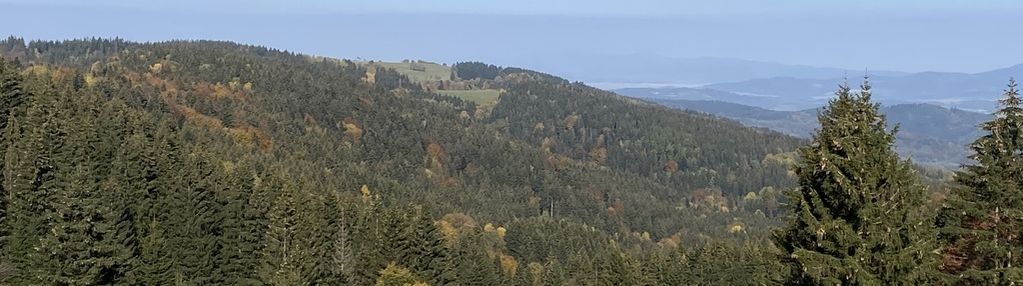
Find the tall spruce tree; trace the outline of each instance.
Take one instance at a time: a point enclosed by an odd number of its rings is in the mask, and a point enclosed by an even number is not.
[[[244,285],[258,284],[257,272],[260,263],[259,254],[266,225],[265,213],[259,205],[259,199],[254,178],[258,175],[251,169],[248,161],[241,161],[237,169],[233,170],[226,178],[226,189],[218,194],[220,202],[223,206],[224,218],[221,223],[223,232],[220,236],[219,243],[221,249],[217,257],[217,263],[225,284]]]
[[[898,285],[927,282],[931,279],[936,257],[931,239],[933,231],[930,223],[920,210],[924,189],[914,176],[910,162],[900,160],[893,148],[896,130],[886,131],[886,119],[878,111],[879,105],[871,101],[870,85],[865,80],[858,93],[851,92],[847,84],[841,85],[835,96],[818,116],[821,125],[810,144],[799,149],[800,160],[795,169],[798,179],[798,189],[790,194],[789,203],[792,213],[788,226],[775,234],[775,242],[787,253],[784,258],[792,273],[787,282],[794,285]]]
[[[60,146],[52,142],[60,142],[61,126],[52,109],[53,96],[49,94],[28,97],[26,110],[24,114],[9,119],[10,126],[6,135],[11,144],[6,149],[4,173],[4,188],[7,193],[7,213],[5,227],[9,233],[5,240],[5,258],[19,270],[14,280],[15,284],[33,284],[38,282],[39,277],[45,274],[46,256],[39,252],[40,240],[50,228],[53,208],[53,191],[63,184],[57,180],[55,159],[64,158],[60,153]]]
[[[974,153],[971,158],[977,163],[966,166],[955,175],[956,183],[936,222],[940,230],[940,238],[944,247],[942,270],[958,276],[962,284],[995,284],[1006,285],[1023,283],[1023,202],[1023,116],[1023,109],[1020,105],[1020,99],[1015,80],[1010,80],[995,118],[981,125],[987,134],[979,138],[970,145]]]
[[[11,145],[10,138],[7,138],[8,120],[12,114],[15,114],[24,100],[25,94],[21,86],[22,79],[15,66],[0,58],[0,250],[5,249],[9,232],[7,222],[8,210],[8,200],[9,195],[2,182],[4,181],[4,162],[6,162],[6,154],[9,146]],[[10,258],[3,252],[0,256],[0,269],[9,269],[13,268]],[[3,282],[8,277],[0,277],[0,282]]]
[[[303,223],[300,219],[302,204],[306,203],[306,195],[303,190],[286,181],[280,185],[275,181],[271,182],[272,188],[279,188],[280,192],[268,214],[269,224],[264,237],[264,245],[262,249],[262,265],[259,271],[259,275],[263,283],[269,285],[292,285],[309,284],[306,277],[302,277],[302,265],[307,249],[302,248],[302,239],[301,234]]]

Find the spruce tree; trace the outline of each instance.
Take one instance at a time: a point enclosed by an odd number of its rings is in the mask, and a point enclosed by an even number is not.
[[[95,161],[87,160],[75,163],[76,158],[86,158],[92,153],[86,139],[93,129],[91,118],[77,112],[69,100],[62,100],[56,105],[61,112],[51,115],[51,117],[64,119],[46,127],[65,131],[47,141],[49,146],[61,146],[63,151],[59,153],[53,152],[46,154],[56,172],[56,181],[61,182],[49,190],[52,194],[52,210],[44,214],[50,228],[41,236],[38,251],[46,264],[39,278],[46,284],[75,285],[92,285],[101,283],[102,276],[109,272],[110,266],[114,265],[107,256],[108,252],[96,248],[104,246],[106,233],[113,229],[113,225],[103,211],[99,197],[99,185],[93,175],[96,168]],[[62,122],[74,120],[79,124],[63,126]]]
[[[167,214],[168,246],[172,248],[176,274],[184,282],[190,284],[210,284],[223,277],[214,277],[218,267],[216,263],[217,245],[217,234],[221,233],[220,226],[221,214],[214,195],[219,191],[215,183],[219,174],[215,172],[217,168],[213,166],[206,154],[194,151],[195,153],[185,155],[179,170],[174,176],[177,186],[164,198],[170,200],[165,204],[171,207]]]
[[[278,187],[280,192],[273,206],[267,216],[269,224],[264,237],[264,245],[262,249],[262,265],[259,271],[259,275],[263,283],[269,285],[297,285],[302,284],[306,281],[302,275],[302,266],[305,249],[301,248],[301,241],[300,230],[302,222],[300,221],[300,206],[304,200],[304,192],[286,181],[283,185],[272,184],[271,187]]]
[[[5,174],[4,167],[6,160],[6,154],[11,144],[7,129],[9,125],[8,121],[12,115],[18,113],[18,110],[24,100],[25,94],[21,86],[22,79],[15,66],[0,58],[0,250],[4,250],[9,232],[7,224],[8,208],[8,200],[9,195],[3,183]],[[12,268],[9,257],[5,253],[0,255],[0,267],[6,268]],[[0,282],[2,282],[4,277],[0,277]]]
[[[221,224],[223,232],[220,236],[220,251],[216,259],[224,284],[258,284],[257,273],[259,266],[259,255],[266,224],[265,213],[257,204],[258,198],[253,178],[257,175],[249,167],[250,161],[240,161],[237,167],[227,178],[226,189],[219,194],[224,211],[224,219]]]
[[[20,270],[14,283],[36,283],[41,275],[45,273],[47,257],[39,252],[40,239],[50,230],[53,207],[53,193],[63,182],[57,181],[56,172],[57,160],[66,157],[60,155],[60,146],[52,142],[60,142],[61,125],[53,112],[51,94],[28,97],[26,110],[23,115],[10,118],[6,137],[11,143],[6,150],[4,173],[4,188],[7,193],[7,214],[5,228],[9,233],[5,240],[5,255],[7,260]]]
[[[892,148],[897,130],[887,131],[885,117],[878,112],[879,105],[871,101],[870,84],[864,81],[859,92],[854,94],[844,83],[818,117],[821,126],[814,135],[810,144],[799,149],[800,160],[795,169],[799,188],[790,194],[789,204],[792,212],[788,226],[775,234],[775,241],[786,254],[783,258],[791,270],[787,285],[894,285],[924,283],[933,278],[932,270],[936,261],[931,239],[932,227],[920,210],[924,189],[915,177],[910,162],[900,160]]]
[[[340,193],[335,192],[333,198],[326,214],[330,223],[329,237],[330,247],[329,260],[328,267],[333,275],[334,283],[339,283],[343,284],[351,282],[353,270],[353,259],[354,255],[353,251],[352,240],[353,236],[350,230],[350,216],[353,216],[356,212],[348,211],[349,207],[343,200]]]
[[[955,176],[956,185],[940,213],[936,223],[940,229],[940,238],[944,248],[942,270],[961,278],[960,283],[967,284],[981,283],[1006,285],[1023,283],[1023,202],[1023,133],[1023,112],[1015,80],[1010,80],[994,118],[981,126],[987,133],[969,145],[973,152],[972,158],[976,163],[964,166]]]

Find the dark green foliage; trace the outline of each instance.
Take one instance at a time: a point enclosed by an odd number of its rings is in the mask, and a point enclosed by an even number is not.
[[[570,283],[580,271],[603,270],[606,276],[648,281],[647,265],[635,255],[657,250],[657,240],[668,239],[671,243],[703,243],[714,237],[762,242],[774,216],[755,215],[757,208],[738,197],[765,184],[780,187],[790,184],[783,165],[762,162],[768,154],[791,150],[796,140],[774,134],[765,134],[708,118],[658,109],[649,117],[649,108],[533,71],[466,64],[466,71],[478,67],[473,84],[500,86],[509,93],[490,111],[457,99],[426,92],[393,70],[376,69],[373,83],[366,83],[367,67],[356,63],[326,61],[265,48],[206,41],[139,44],[115,40],[80,40],[61,42],[4,42],[4,52],[15,53],[25,66],[6,68],[7,89],[10,116],[4,135],[4,189],[10,191],[4,253],[16,271],[10,281],[32,284],[52,280],[90,284],[121,282],[137,284],[372,284],[388,264],[394,261],[430,284],[509,284],[526,274],[531,262],[544,283]],[[542,138],[507,128],[508,113],[552,98],[521,97],[535,87],[562,94],[570,101],[594,98],[571,106],[573,111],[588,116],[576,127],[577,137],[557,137],[557,146],[544,146]],[[621,131],[598,138],[599,131],[621,122],[640,129],[667,120],[675,127],[706,128],[708,134],[719,133],[769,144],[750,153],[740,148],[719,150],[743,154],[706,155],[692,147],[725,144],[698,132]],[[510,243],[478,229],[461,231],[463,239],[447,243],[433,222],[438,216],[461,211],[485,222],[508,226]],[[566,243],[582,242],[568,253],[537,239],[563,232],[540,226],[548,234],[524,236],[514,233],[529,229],[534,216],[587,231],[563,234]],[[39,250],[64,249],[101,253],[88,267],[58,272],[49,270],[76,256],[50,257]],[[554,131],[564,119],[563,110],[543,109],[521,122],[544,122]],[[639,117],[626,121],[616,115],[596,116],[605,105]],[[589,155],[598,140],[607,150],[608,162],[598,162]],[[766,163],[772,175],[736,176]],[[637,142],[646,136],[656,143],[624,148],[616,140]],[[577,247],[588,244],[609,254],[597,258]],[[709,164],[719,155],[740,161],[739,165]],[[747,233],[729,234],[730,223],[745,222]],[[682,161],[679,171],[663,169],[669,159]],[[703,180],[701,173],[722,173],[724,179]],[[89,240],[102,241],[90,248],[72,242]],[[52,228],[74,230],[48,238]],[[686,154],[696,159],[648,154]],[[364,198],[358,191],[364,184],[371,193]],[[430,204],[429,209],[407,203]],[[634,157],[646,159],[625,164]]]
[[[801,140],[702,115],[653,106],[537,72],[479,64],[460,64],[458,77],[474,72],[470,85],[504,90],[494,106],[479,107],[458,99],[431,93],[397,72],[348,61],[336,61],[258,47],[208,41],[137,44],[114,39],[24,43],[8,40],[0,52],[17,55],[23,66],[3,65],[3,133],[3,261],[13,270],[4,284],[372,285],[380,281],[420,281],[435,285],[609,285],[776,284],[788,275],[776,252],[786,252],[784,262],[797,273],[795,283],[928,281],[931,247],[926,216],[916,212],[923,193],[910,167],[890,151],[892,140],[868,95],[853,96],[845,89],[822,116],[823,127],[814,144],[801,150],[800,193],[789,202],[796,212],[794,223],[778,236],[780,251],[766,242],[770,228],[781,225],[780,192],[795,185],[787,169]],[[806,273],[797,265],[827,265],[834,271]],[[842,276],[849,269],[864,269],[854,277]],[[820,225],[830,228],[818,239]]]
[[[799,189],[791,194],[789,202],[792,215],[788,226],[776,234],[776,243],[786,252],[784,259],[791,269],[790,284],[824,285],[872,285],[925,284],[934,280],[935,247],[928,218],[920,211],[924,190],[915,177],[909,163],[899,159],[892,149],[895,131],[886,132],[884,116],[878,113],[879,105],[871,101],[870,86],[865,82],[855,95],[843,84],[819,116],[821,126],[810,145],[800,149],[800,161],[796,168],[799,179]]]
[[[940,238],[944,248],[943,271],[963,277],[960,283],[971,284],[1013,285],[1023,282],[1023,231],[1023,163],[1019,160],[1023,150],[1023,110],[1020,105],[1020,98],[1014,80],[1010,80],[1008,87],[1005,91],[995,118],[981,126],[988,133],[979,138],[970,146],[974,153],[971,158],[977,162],[956,173],[956,185],[940,214],[936,223],[940,229]]]
[[[11,64],[6,61],[0,60],[0,162],[6,162],[6,152],[12,141],[8,134],[15,129],[8,130],[9,120],[12,114],[16,114],[23,113],[23,102],[25,98],[24,92],[21,86],[21,77],[16,66]],[[10,232],[5,223],[8,218],[8,202],[9,194],[6,188],[5,184],[0,183],[0,238],[0,249],[4,249],[7,243],[7,236]],[[0,182],[3,182],[6,173],[4,170],[4,164],[0,164]],[[4,261],[0,263],[0,267],[12,267],[7,259],[3,259]],[[7,41],[13,42],[13,37]],[[16,136],[16,133],[10,136]]]
[[[455,79],[469,80],[476,79],[493,80],[504,70],[498,66],[477,62],[461,62],[453,65],[452,68],[452,78]]]

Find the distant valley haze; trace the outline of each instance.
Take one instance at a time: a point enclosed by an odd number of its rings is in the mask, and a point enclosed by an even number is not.
[[[202,39],[225,40],[270,46],[297,52],[343,58],[358,58],[394,61],[409,58],[449,63],[476,60],[507,66],[519,66],[557,74],[564,71],[570,80],[606,82],[645,82],[710,83],[734,80],[727,78],[669,78],[656,75],[670,63],[695,59],[717,59],[727,62],[733,59],[807,66],[855,71],[850,77],[858,77],[863,71],[942,72],[981,72],[1023,62],[1023,56],[1017,51],[1023,40],[1004,33],[1004,27],[1018,26],[1019,8],[1010,1],[868,1],[846,2],[798,0],[766,3],[733,0],[719,1],[631,1],[626,9],[617,1],[510,1],[506,3],[460,0],[422,1],[238,1],[143,1],[105,0],[84,2],[59,0],[0,0],[0,7],[9,12],[4,25],[0,32],[32,39],[65,39],[91,37],[118,37],[135,41],[158,41],[170,39]],[[590,73],[573,73],[581,61],[589,62]],[[751,67],[749,76],[764,77],[772,74],[759,74]],[[599,58],[607,58],[607,65],[601,67]],[[628,67],[620,62],[634,60]],[[648,73],[636,71],[649,66]]]
[[[925,102],[980,111],[989,110],[1008,76],[1019,76],[1018,69],[1003,69],[1022,61],[1023,39],[1004,33],[1004,27],[1017,26],[1020,9],[1008,1],[873,1],[846,3],[797,0],[768,4],[744,1],[634,1],[625,9],[614,1],[560,1],[556,4],[535,0],[490,4],[458,0],[428,1],[290,1],[286,4],[270,1],[124,1],[0,0],[0,6],[11,13],[0,33],[47,40],[98,37],[117,37],[134,41],[160,41],[170,39],[212,39],[264,45],[302,53],[341,58],[393,61],[417,59],[450,64],[465,61],[481,61],[498,65],[529,68],[608,89],[636,87],[704,87],[749,95],[765,95],[798,102],[757,105],[765,108],[795,110],[820,106],[843,78],[858,79],[867,73],[875,78],[878,98],[891,103]],[[908,90],[944,76],[956,79],[924,90]],[[981,76],[965,75],[989,72]]]

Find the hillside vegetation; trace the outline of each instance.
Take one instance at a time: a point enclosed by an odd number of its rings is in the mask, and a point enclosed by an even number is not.
[[[13,284],[338,284],[411,283],[483,285],[504,284],[685,284],[705,281],[758,284],[778,278],[768,231],[779,223],[781,191],[794,185],[787,169],[799,140],[779,133],[756,130],[706,115],[670,110],[528,70],[460,64],[446,82],[472,89],[502,90],[494,105],[483,109],[474,102],[430,92],[441,89],[382,66],[301,55],[267,48],[207,41],[140,44],[116,40],[88,40],[26,43],[12,37],[0,43],[0,52],[11,62],[3,64],[3,109],[9,111],[3,126],[3,280]]]
[[[898,130],[891,130],[866,78],[856,91],[843,84],[817,116],[818,126],[808,141],[703,113],[683,111],[629,98],[534,71],[470,62],[453,64],[447,80],[412,80],[403,73],[374,64],[324,58],[226,42],[184,41],[139,44],[114,39],[27,43],[11,37],[0,48],[0,234],[0,283],[18,285],[238,285],[961,285],[1023,283],[1022,197],[1023,110],[1015,82],[1010,79],[996,116],[987,120],[970,146],[972,162],[943,182],[941,172],[917,168],[894,151]],[[484,104],[442,94],[447,90],[500,92]]]
[[[881,112],[887,115],[889,120],[889,129],[899,125],[900,132],[897,136],[897,149],[903,157],[911,158],[917,163],[952,170],[969,161],[969,151],[967,145],[981,134],[980,124],[992,117],[988,114],[947,108],[931,104],[899,104],[881,107]],[[686,110],[707,113],[739,121],[748,126],[766,128],[794,136],[808,138],[818,126],[817,117],[818,109],[810,109],[794,111],[778,111],[748,105],[721,101],[733,94],[727,92],[693,89],[673,88],[670,94],[663,97],[657,97],[655,89],[640,89],[618,90],[624,94],[637,97],[670,107]],[[687,98],[696,98],[697,94],[707,97],[699,100],[670,98],[678,95]]]

